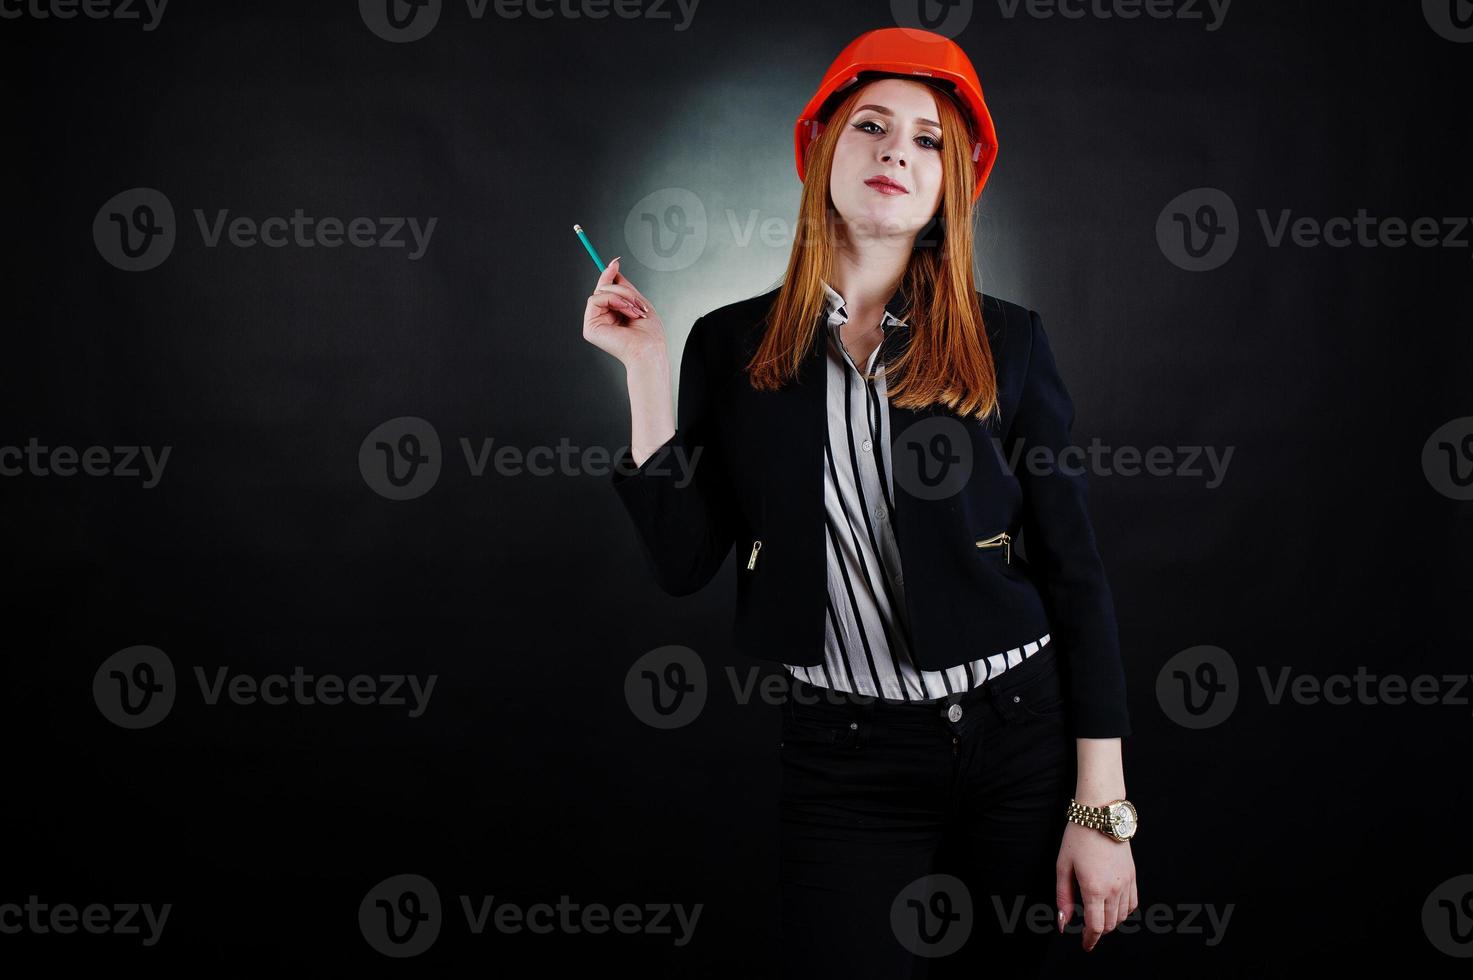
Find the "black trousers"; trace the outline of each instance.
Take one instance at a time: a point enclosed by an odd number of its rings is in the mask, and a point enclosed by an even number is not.
[[[1078,769],[1054,640],[1030,657],[971,691],[928,704],[897,703],[818,688],[796,679],[782,710],[780,757],[780,895],[781,977],[910,980],[915,978],[1039,976],[1077,933],[1058,935],[1053,873]]]

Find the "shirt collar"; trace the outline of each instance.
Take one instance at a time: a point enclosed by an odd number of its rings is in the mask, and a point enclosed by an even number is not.
[[[894,325],[905,326],[905,322],[900,320],[895,316],[895,312],[906,309],[908,302],[908,295],[905,290],[905,277],[902,276],[901,282],[886,305],[882,319],[882,330],[887,336]],[[848,320],[848,314],[844,306],[844,299],[827,281],[821,280],[827,303],[828,324],[832,330]],[[836,311],[841,315],[834,317]]]

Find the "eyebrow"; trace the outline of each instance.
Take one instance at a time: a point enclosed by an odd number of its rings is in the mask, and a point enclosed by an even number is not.
[[[876,111],[888,117],[893,117],[894,113],[886,107],[874,104],[866,104],[856,108],[855,113],[867,109]],[[924,118],[916,118],[918,123],[940,129],[941,125],[939,122]]]

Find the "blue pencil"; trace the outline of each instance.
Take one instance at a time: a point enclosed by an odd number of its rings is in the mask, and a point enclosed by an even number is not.
[[[605,264],[600,257],[583,231],[580,225],[575,223],[573,227],[575,231],[598,268],[602,273],[606,268]]]

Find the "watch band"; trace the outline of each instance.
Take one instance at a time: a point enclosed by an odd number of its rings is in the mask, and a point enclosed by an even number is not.
[[[1110,801],[1100,806],[1085,805],[1072,798],[1067,809],[1067,820],[1097,830],[1117,841],[1127,841],[1133,837],[1138,827],[1138,815],[1134,805],[1124,798]],[[1128,808],[1128,813],[1118,812]]]

